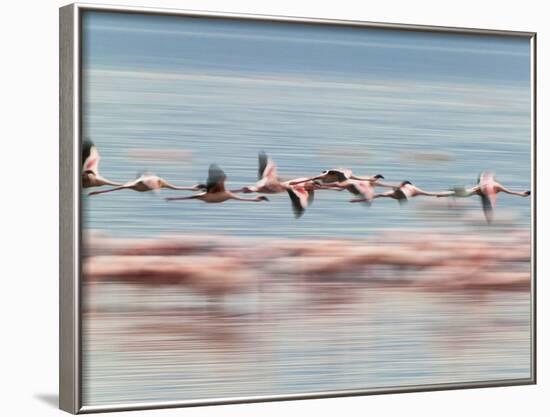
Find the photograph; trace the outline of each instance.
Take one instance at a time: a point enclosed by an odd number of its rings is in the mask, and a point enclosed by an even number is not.
[[[87,9],[80,16],[80,129],[78,134],[80,210],[80,395],[83,408],[266,399],[534,383],[534,165],[533,53],[531,36],[476,31],[452,31],[301,20]]]

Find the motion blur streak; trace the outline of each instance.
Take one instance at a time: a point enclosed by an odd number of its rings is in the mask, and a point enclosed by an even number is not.
[[[310,240],[235,238],[228,237],[192,238],[115,239],[92,233],[86,240],[84,333],[87,401],[96,404],[116,403],[122,397],[128,401],[183,399],[279,394],[324,390],[367,388],[441,382],[460,382],[529,377],[529,349],[530,251],[526,234],[519,232],[482,238],[474,234],[429,234],[419,237],[415,232],[402,232],[397,238],[391,234],[367,240],[340,239]]]

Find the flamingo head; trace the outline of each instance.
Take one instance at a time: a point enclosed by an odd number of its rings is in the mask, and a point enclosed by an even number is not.
[[[403,181],[400,185],[401,187],[407,185],[413,185],[412,182],[411,182],[407,180],[405,181]]]
[[[258,196],[257,199],[257,201],[269,201],[269,199],[265,196]]]
[[[378,174],[374,176],[374,179],[385,179],[385,177],[383,175],[379,174]]]
[[[523,192],[524,196],[529,196],[531,195],[531,191],[529,190]]]

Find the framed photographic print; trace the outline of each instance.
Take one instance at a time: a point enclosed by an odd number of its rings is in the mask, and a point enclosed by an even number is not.
[[[125,7],[72,4],[60,10],[60,407],[72,413],[526,384],[535,384],[536,102],[535,33]]]

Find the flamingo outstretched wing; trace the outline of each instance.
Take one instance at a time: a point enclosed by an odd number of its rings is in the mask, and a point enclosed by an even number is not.
[[[258,176],[258,180],[266,179],[270,181],[276,181],[278,177],[277,167],[273,160],[269,157],[267,155],[264,151],[261,151],[258,156],[259,163]]]
[[[98,171],[100,158],[100,155],[96,147],[92,141],[85,140],[82,145],[82,171],[90,171],[97,175],[98,175]]]
[[[343,182],[349,179],[352,175],[352,171],[350,169],[340,168],[335,169],[330,169],[324,171],[319,175],[312,177],[305,178],[293,180],[288,184],[293,185],[297,185],[306,182],[319,180],[323,183]]]
[[[360,196],[364,201],[362,201],[368,205],[371,205],[374,195],[374,191],[372,185],[367,181],[350,181],[347,188],[352,194]]]
[[[402,205],[408,202],[408,196],[406,192],[402,189],[401,188],[394,191],[395,196],[397,199],[400,205]]]
[[[208,193],[214,193],[221,192],[225,191],[225,184],[226,176],[223,170],[216,164],[211,164],[209,168],[208,179],[207,178],[206,188]]]
[[[295,218],[300,218],[304,214],[305,210],[313,200],[313,191],[309,192],[302,187],[289,187],[287,191],[291,200],[291,202]]]
[[[343,182],[347,180],[352,176],[352,172],[350,169],[342,168],[339,168],[335,169],[331,169],[326,171],[326,176],[330,181],[331,182]],[[333,178],[336,181],[332,181]]]

